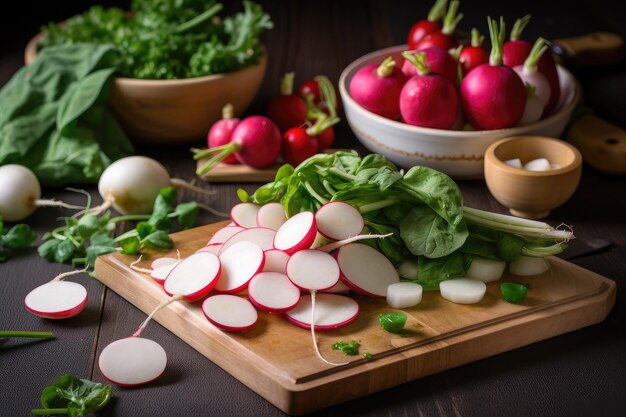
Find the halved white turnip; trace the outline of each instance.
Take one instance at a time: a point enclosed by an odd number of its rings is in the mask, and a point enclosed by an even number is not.
[[[283,274],[287,274],[286,269],[287,263],[290,257],[287,253],[276,249],[272,249],[264,251],[265,257],[265,261],[262,272],[278,272]]]
[[[227,249],[220,253],[219,257],[222,265],[221,274],[215,286],[215,290],[226,293],[236,293],[246,288],[252,277],[262,270],[265,258],[263,251],[259,246],[251,242],[243,241],[234,244]]]
[[[260,227],[264,227],[272,229],[277,230],[285,223],[287,219],[286,215],[285,210],[281,204],[273,202],[274,203],[268,203],[262,206],[257,213],[256,224]]]
[[[222,244],[235,234],[245,229],[244,227],[236,226],[227,226],[215,232],[212,236],[207,243],[207,245],[218,244]]]
[[[299,288],[304,290],[313,291],[325,290],[331,288],[338,282],[340,275],[340,270],[336,260],[330,255],[324,252],[312,249],[305,249],[292,254],[287,264],[287,275],[292,282]]]
[[[441,295],[443,298],[452,302],[460,304],[471,304],[480,302],[486,293],[486,284],[482,281],[476,279],[462,278],[456,278],[440,282],[439,287]]]
[[[150,273],[150,277],[156,282],[161,285],[163,285],[167,277],[180,261],[176,260],[176,262],[172,264],[164,265],[154,269]]]
[[[26,309],[30,312],[40,317],[52,319],[62,319],[72,317],[84,310],[88,300],[88,295],[86,290],[80,283],[61,281],[65,277],[87,272],[87,269],[83,269],[61,273],[54,278],[49,282],[34,289],[27,294],[24,300]]]
[[[257,226],[256,219],[257,214],[261,206],[251,203],[239,203],[232,208],[230,213],[230,217],[233,222],[238,226],[246,228],[255,227]]]
[[[250,281],[248,287],[248,296],[253,305],[262,310],[270,312],[283,312],[295,307],[299,300],[301,292],[289,279],[285,274],[274,272],[262,272],[255,275]]]
[[[420,303],[422,299],[423,290],[421,285],[411,282],[399,282],[389,285],[386,298],[387,302],[391,307],[400,309],[412,307]]]
[[[322,235],[332,240],[341,240],[350,238],[358,235],[362,232],[364,225],[364,221],[360,212],[355,208],[349,204],[342,202],[329,202],[321,207],[315,214],[317,228]]]
[[[341,271],[341,278],[344,283],[355,291],[364,295],[376,297],[386,297],[389,285],[399,282],[399,277],[397,272],[393,265],[382,253],[371,247],[360,243],[351,243],[338,249],[335,253],[335,257]]]
[[[303,249],[308,249],[314,241],[317,234],[315,215],[311,212],[305,211],[297,214],[287,220],[278,230],[274,239],[273,245],[275,249],[283,250],[291,255],[296,252]]]
[[[171,296],[180,295],[187,301],[193,302],[205,297],[215,286],[220,276],[221,268],[220,259],[214,254],[207,252],[196,252],[183,260],[175,266],[167,276],[163,285],[166,293]]]
[[[359,306],[357,302],[350,297],[334,294],[318,293],[315,308],[316,312],[314,329],[319,330],[331,330],[343,327],[351,323],[357,318],[359,311]],[[296,307],[286,312],[285,316],[289,321],[298,326],[307,329],[311,329],[312,317],[312,299],[310,295],[302,295]]]
[[[124,387],[134,386],[144,384],[153,381],[163,374],[167,364],[167,355],[163,348],[157,343],[149,339],[134,336],[118,340],[106,346],[101,353],[98,361],[100,370],[104,377],[111,382],[117,385]]]
[[[259,227],[253,227],[241,231],[235,234],[224,243],[220,251],[220,253],[236,243],[245,241],[257,244],[263,251],[273,249],[273,244],[276,231],[272,229]]]
[[[256,322],[258,318],[257,312],[253,305],[246,299],[235,295],[225,294],[218,294],[207,298],[202,305],[203,312],[208,320],[219,329],[227,331],[242,331],[251,328]]]

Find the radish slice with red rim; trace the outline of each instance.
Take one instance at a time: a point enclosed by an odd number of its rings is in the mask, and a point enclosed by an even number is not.
[[[394,266],[382,253],[371,247],[364,244],[356,243],[351,243],[338,249],[335,254],[341,273],[341,278],[344,283],[360,294],[377,297],[386,297],[388,286],[399,281],[399,276]]]
[[[262,310],[270,312],[283,312],[295,307],[300,298],[300,291],[289,279],[286,275],[276,272],[261,272],[253,277],[248,286],[248,296],[253,305]]]
[[[167,355],[163,348],[157,343],[149,339],[138,337],[128,337],[111,343],[104,348],[101,353],[98,361],[100,370],[104,377],[111,382],[117,385],[125,387],[134,386],[148,383],[158,378],[165,370],[167,363]]]
[[[346,285],[343,281],[339,280],[334,286],[325,290],[321,290],[321,292],[328,293],[332,293],[337,294],[349,292],[351,291],[351,288]]]
[[[172,264],[166,265],[153,269],[150,274],[151,278],[156,282],[161,285],[163,285],[167,277],[170,273],[180,261],[177,260],[176,262]]]
[[[235,293],[245,289],[252,277],[262,270],[265,258],[263,251],[258,245],[245,241],[235,243],[219,255],[222,266],[221,274],[214,288],[218,291],[226,293]]]
[[[276,249],[271,249],[264,252],[265,256],[265,261],[264,266],[262,272],[278,272],[283,274],[287,274],[286,269],[287,263],[290,257],[287,253]]]
[[[227,331],[242,331],[251,328],[256,322],[258,318],[257,312],[253,305],[246,299],[238,296],[226,294],[219,294],[207,298],[202,304],[202,310],[208,320],[214,325],[220,329]]]
[[[287,264],[287,275],[292,282],[298,287],[305,290],[315,291],[328,289],[337,284],[340,276],[340,270],[336,260],[330,255],[324,252],[312,249],[297,251],[290,258]]]
[[[355,208],[349,204],[342,202],[330,202],[325,204],[316,212],[315,216],[317,228],[322,235],[332,240],[343,240],[358,235],[362,232],[364,225],[364,221],[360,212]]]
[[[273,249],[273,243],[276,231],[268,228],[256,227],[252,228],[246,229],[234,235],[226,241],[220,251],[221,252],[236,243],[245,241],[254,243],[259,246],[263,251]]]
[[[88,297],[86,289],[80,284],[73,282],[59,280],[46,283],[34,289],[26,295],[24,302],[27,310],[32,313],[38,316],[51,319],[60,319],[72,317],[83,311],[87,303]]]
[[[267,203],[260,208],[257,214],[256,222],[257,226],[269,228],[274,230],[278,230],[287,220],[285,210],[281,204],[277,203]]]
[[[201,252],[205,252],[212,253],[218,255],[220,251],[223,246],[224,245],[220,243],[218,244],[209,244],[197,250],[196,253]]]
[[[357,302],[351,298],[341,295],[322,293],[316,294],[315,319],[315,330],[329,330],[341,328],[351,323],[357,318],[359,311],[359,306]],[[289,321],[298,326],[309,330],[311,326],[312,308],[311,295],[302,295],[296,307],[286,312],[285,316]]]
[[[221,244],[225,242],[237,233],[245,229],[244,227],[236,226],[227,226],[215,232],[212,236],[207,243],[207,245],[217,244]]]
[[[152,261],[151,266],[152,269],[156,269],[162,266],[170,265],[178,262],[180,259],[168,257],[162,257],[156,259]]]
[[[290,255],[300,250],[309,248],[315,240],[317,233],[315,218],[314,213],[306,211],[307,212],[301,212],[288,219],[278,230],[274,239],[274,248],[285,251]]]
[[[260,207],[259,205],[251,203],[240,203],[231,208],[230,216],[233,222],[238,226],[246,228],[256,227],[256,217]]]
[[[216,284],[220,276],[221,266],[219,258],[214,254],[206,252],[197,252],[186,258],[176,265],[168,275],[164,283],[164,289],[167,294],[171,296],[176,295],[182,295],[186,301],[193,302],[205,297],[213,288]]]

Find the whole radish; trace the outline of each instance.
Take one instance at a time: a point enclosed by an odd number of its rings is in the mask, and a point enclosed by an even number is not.
[[[463,70],[463,74],[467,74],[473,69],[481,65],[489,62],[489,54],[482,46],[484,40],[484,36],[481,36],[479,32],[476,28],[473,28],[471,32],[471,45],[463,48],[459,55],[459,62]]]
[[[415,44],[413,49],[420,51],[432,46],[437,46],[447,50],[458,47],[458,43],[453,36],[457,26],[463,17],[462,13],[457,15],[458,8],[460,3],[458,0],[453,0],[450,5],[443,22],[442,31],[429,33],[425,36],[416,44]]]
[[[380,65],[372,64],[361,68],[352,78],[349,88],[350,94],[355,101],[367,110],[384,117],[393,119],[400,114],[399,101],[400,93],[408,78],[395,64],[396,64],[392,57],[387,57]]]
[[[465,115],[476,128],[486,130],[505,128],[515,126],[523,115],[526,103],[526,91],[523,83],[515,71],[506,66],[502,65],[502,44],[504,40],[505,26],[503,19],[500,19],[500,28],[495,20],[488,18],[492,47],[489,63],[478,66],[463,78],[460,88],[461,101]]]
[[[281,150],[281,135],[277,126],[267,117],[255,115],[241,120],[232,133],[231,142],[221,146],[204,150],[194,149],[194,159],[201,159],[209,157],[211,158],[195,172],[199,175],[205,174],[230,155],[234,154],[239,162],[253,168],[263,168],[272,164],[280,154]]]
[[[307,115],[307,109],[305,101],[298,95],[293,94],[293,90],[294,72],[289,72],[281,79],[280,94],[272,98],[269,103],[265,114],[274,122],[281,132],[283,132],[292,127],[297,127],[306,123]]]
[[[241,120],[237,118],[233,118],[233,105],[229,103],[224,106],[222,113],[222,119],[214,124],[209,131],[207,139],[208,147],[212,148],[229,143],[231,140],[232,133],[234,129]],[[222,163],[233,164],[237,164],[238,162],[234,155],[230,155],[223,160]]]
[[[538,71],[537,64],[539,60],[548,48],[544,38],[538,38],[523,65],[519,65],[513,68],[515,72],[519,75],[523,82],[533,88],[536,95],[541,101],[544,108],[548,105],[550,99],[551,93],[550,85],[545,76]]]
[[[282,145],[282,155],[286,162],[294,165],[298,165],[302,162],[320,151],[320,146],[318,137],[325,131],[332,128],[335,123],[339,122],[339,118],[334,118],[330,119],[324,116],[317,121],[314,125],[308,128],[300,127],[291,128],[284,133]]]
[[[400,111],[405,122],[412,125],[441,129],[449,129],[457,118],[458,104],[458,98],[453,84],[444,76],[431,73],[426,63],[425,54],[406,52],[402,55],[408,60],[413,61],[418,70],[418,74],[407,81],[401,92],[400,99]]]
[[[436,0],[436,1],[428,13],[427,19],[423,19],[414,24],[411,28],[407,38],[407,43],[410,49],[414,49],[417,44],[428,34],[441,31],[442,27],[441,22],[445,14],[448,2],[448,0]]]
[[[297,93],[304,99],[307,95],[311,95],[313,99],[313,102],[317,104],[321,102],[321,98],[319,86],[317,81],[313,79],[308,79],[310,80],[306,80],[299,85],[297,89]]]
[[[316,136],[318,141],[318,152],[321,152],[331,147],[335,137],[334,128],[331,126],[322,131]]]
[[[447,50],[439,47],[434,46],[418,51],[425,55],[426,63],[433,74],[438,74],[445,77],[454,84],[456,84],[458,76],[458,63]],[[416,66],[409,60],[405,60],[402,66],[402,72],[406,75],[407,79],[418,74]]]
[[[544,105],[542,101],[535,93],[535,88],[529,85],[526,85],[527,91],[527,95],[526,104],[523,116],[518,123],[517,126],[525,126],[536,122],[540,120],[542,116],[544,109]]]

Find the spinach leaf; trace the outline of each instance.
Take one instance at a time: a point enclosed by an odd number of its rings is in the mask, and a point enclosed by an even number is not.
[[[427,258],[422,256],[418,258],[417,271],[417,278],[415,282],[421,285],[424,290],[438,290],[440,282],[451,278],[464,276],[471,264],[472,257],[457,251],[449,255],[444,257],[433,259]]]
[[[6,261],[7,255],[2,248],[5,248],[15,250],[25,249],[31,246],[37,238],[36,234],[32,230],[27,224],[17,224],[8,230],[4,230],[4,224],[2,216],[0,216],[0,263]]]
[[[437,258],[449,255],[463,245],[468,235],[468,231],[465,222],[461,221],[456,227],[452,226],[430,208],[427,206],[418,206],[413,208],[400,224],[400,234],[410,252],[415,255],[421,255],[430,258]]]
[[[112,390],[111,386],[93,382],[88,380],[77,378],[71,375],[63,375],[44,389],[41,395],[40,401],[44,409],[36,409],[31,412],[36,415],[47,415],[51,414],[58,415],[62,414],[74,417],[81,417],[101,409],[110,401]]]

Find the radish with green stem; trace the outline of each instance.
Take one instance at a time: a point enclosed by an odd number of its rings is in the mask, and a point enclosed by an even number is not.
[[[289,129],[283,134],[282,143],[282,155],[286,162],[292,165],[296,166],[305,160],[319,152],[320,146],[318,140],[318,135],[330,128],[340,120],[336,117],[330,118],[323,114],[311,127],[293,127]]]
[[[443,20],[443,25],[441,31],[432,32],[424,36],[412,49],[419,51],[432,46],[440,47],[447,50],[458,47],[458,43],[454,37],[454,33],[458,24],[463,18],[463,13],[457,13],[460,2],[456,0],[453,0],[450,5]]]
[[[407,39],[407,43],[411,49],[414,49],[417,44],[428,34],[441,31],[442,28],[441,21],[445,15],[448,2],[448,0],[436,0],[434,4],[431,8],[426,19],[422,19],[413,25],[410,30]]]
[[[281,80],[280,87],[280,94],[272,98],[269,103],[266,112],[267,117],[274,122],[282,133],[292,127],[299,127],[306,123],[307,117],[307,107],[305,102],[301,96],[293,94],[293,83],[295,75],[292,71],[285,74]]]
[[[300,250],[310,248],[316,238],[317,232],[315,216],[312,212],[306,211],[297,214],[288,219],[278,230],[274,239],[274,248],[281,250],[291,255]]]
[[[231,141],[233,131],[240,121],[240,119],[233,117],[233,105],[229,103],[222,108],[222,119],[213,124],[208,133],[207,138],[208,149],[227,144]],[[229,164],[237,164],[238,162],[234,155],[230,155],[221,161],[224,163]]]
[[[358,243],[353,243],[340,247],[335,253],[335,257],[341,271],[341,279],[348,287],[361,294],[374,297],[386,297],[389,285],[399,282],[399,276],[393,264],[380,252],[370,246]]]
[[[222,267],[221,273],[215,287],[216,290],[223,293],[236,293],[246,288],[250,280],[263,269],[265,258],[263,250],[257,245],[251,242],[243,241],[234,244],[219,254],[219,257]]]
[[[459,55],[459,62],[463,70],[463,74],[467,74],[476,67],[489,62],[489,54],[482,46],[484,38],[476,28],[471,29],[471,42],[470,46],[463,47]]]
[[[44,318],[53,319],[63,319],[72,317],[82,312],[87,304],[88,298],[87,290],[80,284],[73,282],[63,281],[64,278],[75,274],[86,273],[87,269],[59,273],[53,280],[34,289],[27,294],[24,301],[26,309],[33,314]]]
[[[253,305],[247,299],[235,295],[223,294],[219,294],[207,298],[202,305],[202,309],[205,316],[211,323],[220,329],[226,331],[244,331],[254,326],[258,319],[258,315]]]
[[[450,81],[454,85],[456,85],[458,78],[458,63],[448,50],[434,46],[418,51],[425,55],[425,62],[431,73],[441,75]],[[402,71],[409,79],[414,76],[419,74],[418,70],[414,62],[414,59],[406,59],[402,66]]]
[[[300,298],[300,291],[289,279],[285,274],[277,272],[261,272],[253,277],[248,286],[248,296],[253,305],[262,310],[275,313],[280,313],[294,308],[297,304]]]
[[[23,220],[28,217],[39,207],[59,207],[71,209],[85,209],[82,207],[68,204],[63,202],[50,199],[41,199],[41,186],[35,174],[25,166],[14,164],[0,166],[0,215],[5,221],[12,222]]]
[[[541,38],[538,38],[523,65],[516,66],[513,69],[519,76],[524,83],[534,89],[534,92],[541,101],[544,108],[548,105],[551,95],[551,90],[550,85],[545,76],[538,71],[537,64],[548,48],[545,39]]]
[[[495,20],[488,18],[492,47],[489,63],[478,66],[463,78],[460,88],[461,101],[465,114],[473,126],[486,130],[506,128],[514,126],[519,122],[523,115],[526,103],[526,91],[522,81],[515,71],[506,66],[502,65],[502,44],[505,32],[505,24],[501,17],[499,26]]]

